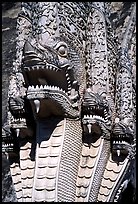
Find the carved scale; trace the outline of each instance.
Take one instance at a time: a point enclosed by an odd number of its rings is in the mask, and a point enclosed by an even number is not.
[[[22,4],[21,12],[18,18],[17,25],[17,35],[16,60],[13,64],[13,73],[10,79],[9,93],[9,106],[7,126],[4,127],[5,135],[3,132],[3,149],[8,151],[10,164],[11,173],[17,196],[18,201],[25,202],[58,202],[66,201],[73,202],[77,201],[84,202],[92,202],[99,201],[108,202],[113,201],[115,202],[121,200],[121,193],[127,188],[127,184],[130,182],[131,166],[135,157],[135,136],[134,126],[129,126],[129,121],[134,119],[133,113],[132,94],[133,90],[132,83],[132,75],[130,61],[127,54],[131,40],[134,27],[135,17],[135,4],[132,10],[126,31],[123,35],[121,50],[116,40],[109,17],[108,4],[101,2],[31,2]]]

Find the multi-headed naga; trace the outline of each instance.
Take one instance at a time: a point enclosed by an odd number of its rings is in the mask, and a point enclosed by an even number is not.
[[[113,8],[111,2],[27,2],[22,4],[21,11],[17,20],[17,28],[16,59],[13,65],[8,94],[8,117],[6,126],[3,127],[3,150],[8,152],[9,157],[11,174],[15,188],[18,201],[25,202],[61,202],[65,201],[74,202],[116,202],[121,201],[123,193],[133,181],[135,154],[136,128],[135,115],[135,89],[134,66],[135,59],[134,40],[135,20],[136,16],[135,11],[135,3],[132,3],[126,18],[122,18],[122,25],[114,24],[111,15]]]

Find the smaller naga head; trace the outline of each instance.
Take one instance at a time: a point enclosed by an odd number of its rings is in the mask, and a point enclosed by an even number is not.
[[[26,120],[23,118],[17,118],[19,119],[14,118],[10,125],[4,125],[2,129],[2,152],[8,152],[10,155],[15,156],[19,156],[19,151],[21,143],[26,142],[29,140],[27,139],[32,140],[35,135],[35,125],[33,124],[31,124],[31,127],[28,123],[26,126]],[[20,145],[18,144],[20,143]]]
[[[13,134],[15,133],[11,131],[14,129],[12,129],[7,125],[5,125],[2,129],[2,151],[3,153],[7,152],[14,155],[17,155],[19,151],[19,147],[17,138],[15,134]]]
[[[20,116],[24,117],[25,113],[24,106],[24,99],[20,97],[15,97],[17,98],[13,97],[10,97],[8,103],[9,101],[9,109],[12,114],[12,116],[13,114],[15,118],[19,118]]]
[[[110,127],[109,112],[108,101],[107,103],[105,92],[104,94],[103,90],[98,90],[100,91],[96,93],[94,92],[89,88],[85,91],[82,106],[82,123],[85,137],[86,139],[86,134],[89,139],[92,142],[96,141],[100,136],[104,136],[107,137],[107,131]]]
[[[132,129],[131,129],[124,123],[120,121],[119,121],[115,123],[114,123],[112,128],[111,135],[111,145],[112,157],[115,161],[120,162],[124,160],[127,156],[133,156],[134,152],[133,145],[134,141],[134,137]]]

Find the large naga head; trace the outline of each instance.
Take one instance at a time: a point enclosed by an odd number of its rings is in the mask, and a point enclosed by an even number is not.
[[[22,70],[25,80],[25,85],[27,89],[27,97],[31,102],[32,106],[38,117],[43,118],[54,115],[55,116],[64,116],[68,117],[75,118],[80,116],[80,104],[85,83],[85,78],[84,65],[85,67],[84,52],[85,48],[84,47],[84,32],[85,20],[81,17],[84,17],[85,13],[81,12],[80,16],[76,15],[69,9],[71,8],[69,3],[65,4],[56,2],[43,2],[39,4],[39,5],[41,13],[38,12],[39,8],[37,8],[38,16],[35,20],[36,20],[38,26],[32,31],[32,34],[26,42],[24,46],[22,64]],[[70,11],[70,15],[66,15],[66,10]],[[75,11],[79,13],[79,9]]]

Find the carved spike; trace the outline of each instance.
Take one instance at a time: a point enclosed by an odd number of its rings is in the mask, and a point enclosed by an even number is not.
[[[40,86],[36,85],[36,89],[39,89],[39,87]]]
[[[119,158],[120,155],[120,150],[117,150],[117,154]]]
[[[20,129],[18,128],[16,130],[17,136],[18,138],[20,131]]]
[[[92,125],[90,123],[87,125],[89,133],[91,133],[91,129]]]
[[[38,114],[40,107],[40,100],[37,99],[35,100],[34,101],[36,107],[36,111]]]
[[[31,91],[31,86],[29,86],[28,89],[28,91]]]

